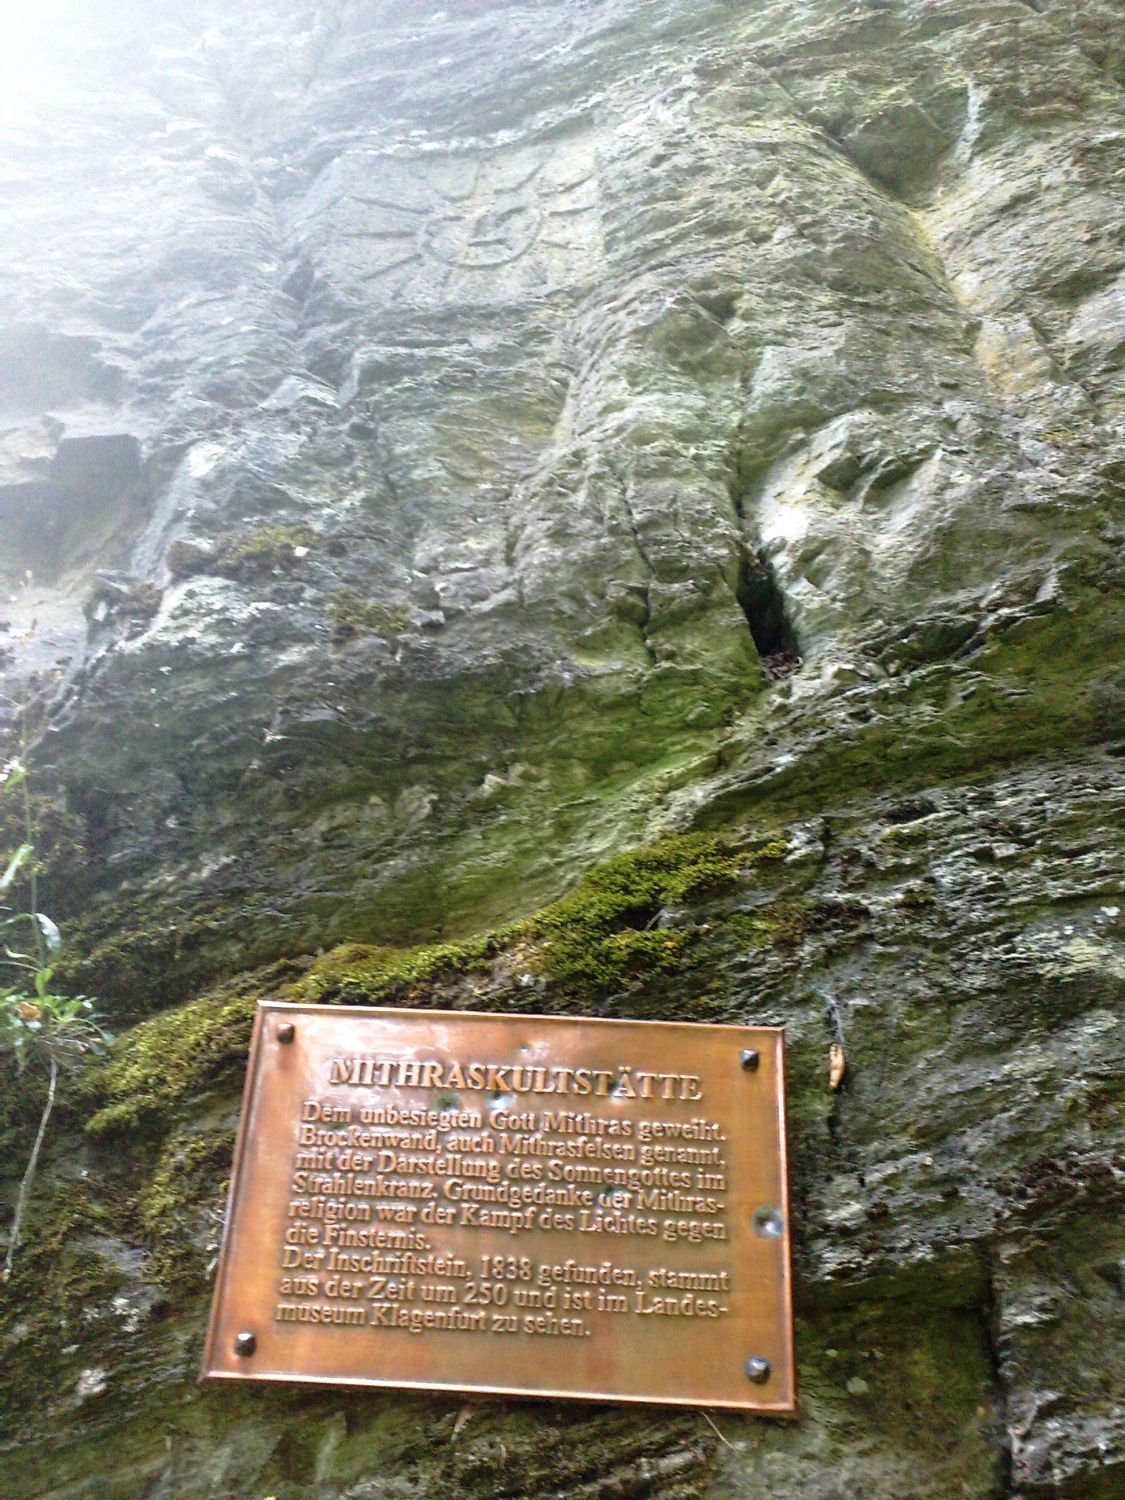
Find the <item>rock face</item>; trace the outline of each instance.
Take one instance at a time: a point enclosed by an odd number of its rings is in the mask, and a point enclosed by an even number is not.
[[[18,23],[4,101],[0,461],[5,666],[34,771],[43,904],[70,940],[60,974],[122,1026],[112,1062],[68,1081],[5,1308],[10,1416],[0,1462],[3,1494],[64,1500],[274,1495],[280,1500],[478,1497],[1110,1497],[1125,1487],[1125,1375],[1120,904],[1120,501],[1125,473],[1125,28],[1114,0],[760,0],[458,0],[106,2],[57,6]],[[787,1024],[803,1421],[782,1427],[599,1408],[458,1403],[401,1396],[197,1391],[194,1382],[252,1004],[259,995]],[[5,1103],[5,1191],[14,1196],[43,1082],[26,1076]],[[843,1089],[827,1090],[831,1044],[849,1061]]]

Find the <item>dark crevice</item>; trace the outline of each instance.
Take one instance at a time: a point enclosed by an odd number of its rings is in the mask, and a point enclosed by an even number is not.
[[[785,598],[772,564],[754,544],[746,513],[745,489],[736,482],[731,483],[730,497],[739,532],[739,566],[735,597],[747,623],[752,640],[767,679],[774,681],[790,676],[802,667],[797,636],[789,618]],[[735,473],[740,469],[736,454]]]
[[[1014,1467],[1010,1425],[1008,1420],[1007,1385],[1003,1368],[1003,1357],[1000,1344],[999,1311],[997,1304],[995,1277],[989,1266],[985,1287],[985,1299],[980,1314],[996,1421],[1002,1433],[999,1444],[1001,1468],[1002,1493],[1006,1500],[1014,1495]]]
[[[774,680],[790,675],[801,666],[797,638],[787,615],[784,596],[771,565],[755,550],[745,549],[741,563],[736,599],[746,619],[754,644],[767,676]]]
[[[644,612],[639,623],[639,628],[644,649],[650,665],[657,665],[657,656],[649,635],[649,628],[651,621],[651,586],[647,586],[644,598]]]

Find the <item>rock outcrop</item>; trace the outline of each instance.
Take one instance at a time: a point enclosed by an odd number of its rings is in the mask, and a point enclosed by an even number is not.
[[[68,1080],[4,1308],[8,1419],[0,1461],[2,1493],[65,1500],[277,1495],[278,1500],[744,1496],[1107,1500],[1125,1485],[1125,1233],[1122,1224],[1120,500],[1125,479],[1125,28],[1114,0],[761,0],[455,0],[104,1],[96,13],[60,4],[17,23],[5,100],[0,411],[3,654],[13,741],[30,739],[42,905],[69,939],[57,975],[116,1019],[112,1058]],[[787,1025],[803,1421],[783,1426],[577,1406],[460,1403],[399,1395],[199,1390],[194,1384],[252,1005],[262,996]],[[5,1192],[13,1197],[40,1101],[32,1075],[7,1091]],[[829,1047],[848,1059],[842,1089],[828,1090]]]

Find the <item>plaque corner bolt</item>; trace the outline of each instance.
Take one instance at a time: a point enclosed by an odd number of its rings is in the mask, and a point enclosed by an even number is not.
[[[758,1051],[753,1049],[743,1049],[740,1054],[740,1066],[745,1071],[752,1072],[758,1069],[760,1061],[760,1055]]]
[[[743,1373],[750,1382],[761,1385],[766,1383],[771,1375],[772,1369],[770,1361],[758,1356],[752,1356],[746,1360],[743,1366]]]
[[[257,1346],[256,1335],[250,1331],[242,1331],[237,1334],[234,1340],[234,1351],[237,1356],[248,1357],[254,1354]]]
[[[283,1021],[277,1026],[275,1034],[277,1041],[282,1044],[288,1044],[293,1042],[295,1038],[295,1026],[293,1022],[289,1021]]]

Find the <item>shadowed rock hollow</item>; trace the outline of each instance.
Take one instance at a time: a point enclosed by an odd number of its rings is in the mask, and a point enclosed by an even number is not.
[[[0,212],[0,561],[7,704],[31,730],[43,904],[69,940],[60,970],[122,1033],[110,1063],[68,1079],[4,1310],[3,1494],[86,1500],[722,1497],[1025,1500],[1119,1495],[1125,1476],[1120,857],[1120,505],[1125,473],[1125,24],[1112,0],[775,0],[449,0],[59,4],[14,27],[1,110],[5,183]],[[802,1422],[709,1425],[700,1414],[489,1402],[461,1422],[457,1400],[195,1387],[252,1004],[263,997],[786,1024],[788,1028]],[[4,1091],[5,1197],[13,1201],[43,1082],[31,1076]],[[849,1059],[842,1092],[828,1092],[827,1051],[837,1041]]]

